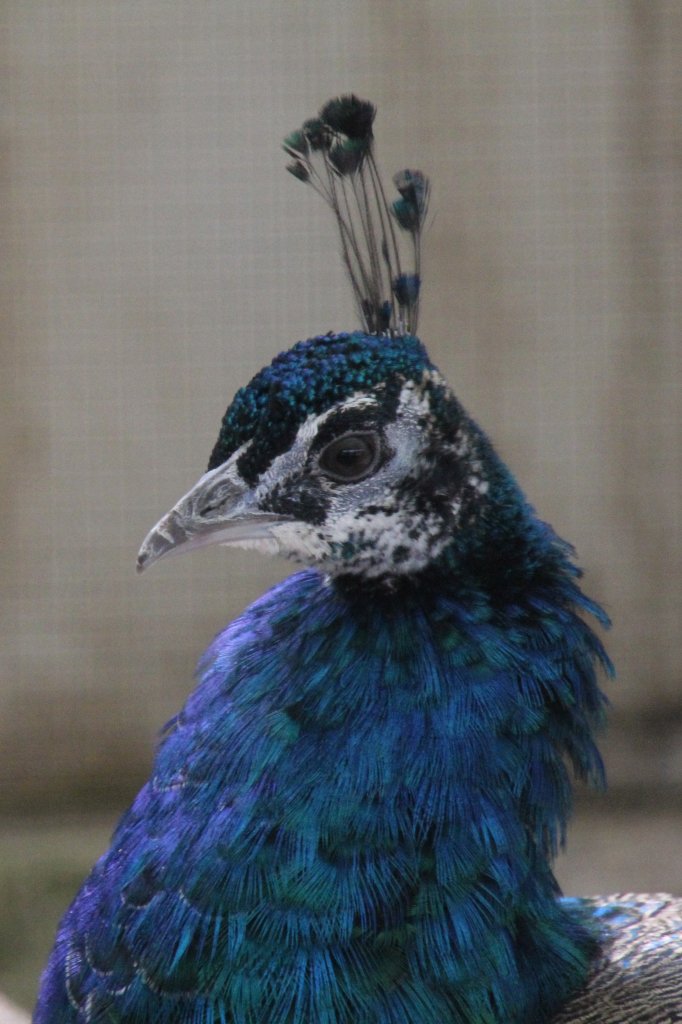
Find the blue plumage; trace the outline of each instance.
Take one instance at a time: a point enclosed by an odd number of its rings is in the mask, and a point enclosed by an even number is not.
[[[160,1001],[155,1020],[190,1020],[197,1000],[205,1006],[201,1020],[219,1020],[222,1005],[229,1019],[282,1021],[527,1020],[530,1007],[558,1005],[584,975],[593,945],[588,932],[555,902],[556,888],[545,860],[568,809],[569,787],[560,752],[574,740],[565,715],[586,732],[599,704],[589,657],[599,646],[576,614],[565,608],[560,636],[536,609],[518,604],[496,612],[482,594],[474,613],[458,596],[456,586],[430,597],[420,589],[376,598],[369,620],[365,590],[338,592],[315,572],[295,575],[261,599],[215,641],[202,662],[199,685],[161,744],[151,780],[121,823],[106,854],[61,927],[68,954],[67,986],[60,947],[55,960],[65,1015],[43,1019],[78,1019],[65,998],[87,1007],[90,992],[116,1021]],[[570,752],[583,772],[599,771],[595,753],[588,739]],[[511,635],[505,651],[494,640],[501,626]],[[575,664],[575,686],[565,679],[566,662]],[[524,934],[523,957],[515,947]]]
[[[150,534],[139,555],[141,568],[171,551],[207,543],[237,543],[285,555],[310,567],[275,587],[218,636],[200,663],[196,690],[165,731],[151,775],[63,920],[42,982],[35,1024],[504,1024],[547,1022],[603,976],[602,959],[623,919],[594,903],[561,900],[550,865],[570,813],[571,774],[600,785],[603,768],[592,736],[603,720],[604,703],[595,672],[611,665],[587,619],[607,617],[581,592],[570,549],[533,512],[485,435],[463,410],[416,337],[396,330],[322,335],[299,343],[241,389],[226,412],[207,472]],[[387,302],[377,282],[366,300],[374,318]],[[351,140],[367,122],[351,103]]]

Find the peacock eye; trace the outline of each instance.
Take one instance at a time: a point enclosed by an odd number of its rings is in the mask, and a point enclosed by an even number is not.
[[[373,433],[348,433],[335,439],[326,445],[321,452],[318,462],[319,466],[326,476],[335,481],[348,483],[360,481],[373,473],[379,464],[380,452],[379,438]]]

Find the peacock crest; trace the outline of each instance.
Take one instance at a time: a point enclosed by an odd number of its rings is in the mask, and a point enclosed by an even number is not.
[[[317,117],[308,120],[284,139],[283,147],[292,160],[286,168],[294,177],[312,186],[333,211],[340,236],[342,258],[350,280],[358,312],[367,333],[400,335],[417,332],[421,280],[421,238],[428,206],[430,189],[428,178],[419,170],[403,169],[392,177],[398,195],[391,202],[387,197],[374,152],[373,126],[376,112],[374,105],[352,94],[330,100],[321,108]]]

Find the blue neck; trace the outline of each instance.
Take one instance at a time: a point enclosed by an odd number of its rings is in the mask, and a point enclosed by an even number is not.
[[[178,743],[186,748],[187,726],[215,742],[201,743],[186,761],[218,806],[235,806],[245,827],[226,844],[221,856],[240,862],[240,891],[254,896],[266,874],[277,914],[252,926],[251,940],[268,948],[270,983],[284,985],[299,945],[311,942],[320,957],[326,948],[332,959],[310,981],[311,1016],[291,1020],[323,1019],[324,1002],[356,1004],[351,1020],[374,1007],[372,1021],[528,1022],[545,1020],[584,980],[595,946],[589,931],[559,903],[550,863],[570,811],[571,787],[565,757],[579,776],[599,781],[602,766],[591,736],[603,709],[593,664],[606,658],[599,642],[575,610],[596,610],[580,592],[567,565],[548,574],[520,600],[459,599],[456,588],[377,590],[369,601],[358,587],[329,584],[315,573],[300,573],[272,590],[216,641],[203,662],[201,683],[179,719]],[[158,758],[172,769],[176,734],[170,734]]]

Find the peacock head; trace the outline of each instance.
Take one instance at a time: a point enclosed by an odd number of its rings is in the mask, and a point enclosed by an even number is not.
[[[333,574],[397,580],[462,557],[464,550],[490,550],[496,542],[484,525],[501,521],[511,508],[521,507],[514,486],[482,433],[465,414],[415,335],[420,299],[421,238],[429,203],[429,180],[418,170],[404,169],[393,177],[397,198],[387,201],[373,150],[374,105],[353,95],[329,101],[318,114],[284,139],[291,173],[322,196],[333,212],[339,231],[341,251],[364,331],[324,335],[300,342],[255,376],[228,407],[206,473],[148,535],[138,557],[139,570],[171,552],[213,543],[232,544],[275,552]]]
[[[137,560],[140,571],[165,554],[211,544],[231,544],[280,554],[333,575],[355,574],[370,578],[393,578],[418,573],[453,553],[485,514],[492,477],[498,477],[497,465],[484,435],[466,415],[417,338],[410,335],[382,335],[360,333],[323,335],[299,343],[278,357],[237,394],[227,410],[206,473],[147,536]]]

